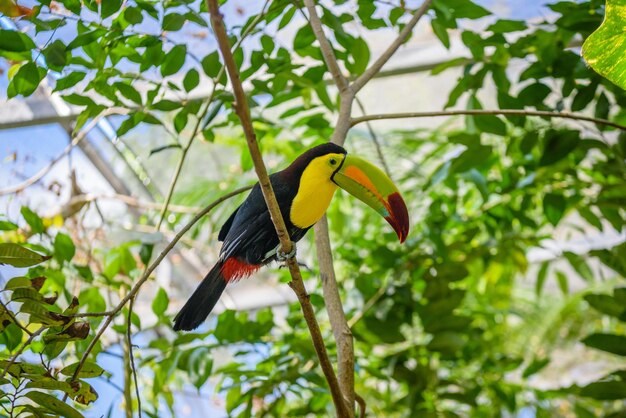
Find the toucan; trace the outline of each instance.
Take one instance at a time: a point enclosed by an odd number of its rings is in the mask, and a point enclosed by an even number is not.
[[[394,229],[400,241],[404,242],[409,231],[409,219],[406,205],[396,186],[380,169],[363,159],[348,154],[343,147],[329,142],[307,150],[285,169],[271,175],[270,180],[292,242],[298,242],[325,213],[336,190],[339,186],[380,213]],[[207,318],[228,284],[254,273],[261,267],[273,261],[283,259],[287,255],[280,253],[280,243],[258,182],[244,201],[230,216],[219,231],[218,240],[223,242],[218,260],[174,319],[174,330],[194,330]]]

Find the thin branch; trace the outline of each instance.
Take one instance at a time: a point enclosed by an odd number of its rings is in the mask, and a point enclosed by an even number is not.
[[[33,334],[24,326],[19,322],[13,312],[9,310],[7,305],[6,305],[1,301],[0,300],[0,305],[11,319],[13,323],[14,323],[20,328],[27,334],[28,334],[29,336]]]
[[[392,43],[383,53],[362,75],[357,78],[352,85],[353,91],[356,93],[370,80],[377,74],[409,36],[419,21],[428,10],[433,0],[425,0],[424,2]]]
[[[130,299],[129,303],[127,321],[127,333],[126,337],[128,346],[128,356],[130,364],[131,373],[132,375],[135,388],[135,393],[138,404],[138,414],[139,418],[142,418],[142,414],[141,399],[139,389],[137,374],[134,358],[133,350],[132,337],[131,327],[132,323],[132,319],[133,307],[135,298],[134,297]],[[130,417],[132,418],[132,412]]]
[[[360,418],[365,418],[366,414],[366,404],[365,400],[360,396],[361,395],[355,394],[355,398],[357,403],[358,403],[360,412]]]
[[[392,176],[381,148],[380,142],[369,120],[366,125],[371,138],[374,144],[380,161],[384,169],[386,174],[391,178]],[[367,114],[364,106],[361,100],[357,97],[354,98],[356,102],[364,116]]]
[[[291,252],[293,246],[287,230],[270,181],[256,138],[252,124],[247,99],[240,80],[237,68],[230,49],[228,38],[219,9],[217,0],[207,0],[207,5],[210,12],[212,26],[228,72],[236,101],[234,107],[240,119],[263,194],[265,200],[281,244],[281,251],[285,253]],[[346,409],[333,368],[328,356],[322,335],[302,279],[296,257],[292,257],[287,260],[292,279],[290,285],[299,299],[305,320],[306,320],[321,367],[328,382],[338,416],[343,417],[349,416]]]
[[[619,124],[606,119],[597,118],[575,113],[567,112],[542,111],[532,110],[503,109],[476,109],[472,110],[455,110],[441,111],[396,113],[368,115],[351,119],[351,126],[368,121],[396,119],[449,116],[462,115],[472,115],[476,116],[485,115],[534,116],[554,118],[560,118],[585,121],[612,127],[621,130],[626,130],[626,125]]]
[[[333,259],[328,232],[327,216],[323,216],[315,225],[316,242],[316,248],[323,290],[323,294],[332,330],[337,346],[337,360],[338,380],[341,391],[348,407],[350,416],[354,416],[354,402],[355,398],[354,387],[354,355],[353,338],[350,328],[347,323],[336,280],[333,264]]]
[[[321,21],[315,9],[315,4],[313,0],[304,0],[305,5],[309,13],[310,17],[309,22],[316,37],[320,45],[321,51],[327,66],[333,78],[336,85],[340,92],[346,91],[350,88],[348,81],[342,73],[340,69],[332,47],[324,33]]]
[[[0,377],[0,378],[4,378],[10,367],[14,364],[17,359],[23,352],[32,342],[34,339],[44,331],[46,327],[43,326],[33,333],[31,333],[28,339],[20,348],[11,358],[5,367]]]
[[[362,309],[351,318],[348,322],[348,326],[351,328],[359,321],[372,306],[374,306],[377,301],[386,293],[387,287],[386,285],[382,285],[378,290],[364,305]]]
[[[206,102],[206,106],[198,117],[191,134],[187,145],[183,148],[181,156],[176,168],[175,173],[171,181],[167,196],[161,212],[157,226],[157,230],[159,230],[166,214],[177,182],[188,152],[198,133],[201,124],[208,112],[216,92],[219,81],[222,77],[225,71],[225,67],[222,66],[213,81],[213,86],[210,94]],[[266,0],[262,8],[262,12],[258,14],[253,22],[248,27],[238,40],[234,46],[234,49],[237,49],[243,41],[252,31],[267,12],[265,10],[270,0]]]
[[[145,209],[162,209],[164,204],[164,203],[153,202],[141,200],[134,197],[122,194],[99,195],[87,194],[81,194],[73,197],[63,206],[68,207],[98,200],[117,200],[122,202],[129,206]],[[193,206],[175,205],[171,204],[167,207],[170,212],[183,213],[188,214],[197,213],[202,207]]]
[[[72,381],[75,381],[87,358],[106,329],[117,315],[131,298],[135,296],[141,287],[149,278],[151,274],[184,235],[201,219],[218,205],[228,199],[251,189],[251,186],[245,186],[224,195],[214,201],[196,215],[182,228],[144,272],[129,292],[118,304],[113,310],[107,312],[78,314],[74,316],[103,316],[107,318],[98,331],[98,332],[85,351],[72,377]]]
[[[99,122],[103,118],[115,114],[124,114],[128,113],[128,109],[116,108],[110,108],[105,110],[96,116],[78,133],[76,135],[71,143],[65,148],[63,152],[33,176],[19,184],[0,190],[0,196],[17,193],[31,186],[36,183],[47,174],[48,174],[55,165],[71,152],[70,151],[84,139],[87,135]]]

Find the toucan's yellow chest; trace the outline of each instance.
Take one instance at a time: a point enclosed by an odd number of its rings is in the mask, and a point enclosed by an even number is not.
[[[321,164],[314,160],[307,167],[302,174],[298,190],[291,207],[290,212],[290,219],[293,224],[300,228],[307,228],[313,225],[324,215],[337,188],[336,184],[330,180],[329,171]]]

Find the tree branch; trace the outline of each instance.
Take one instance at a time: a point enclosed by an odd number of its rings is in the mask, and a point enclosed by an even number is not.
[[[626,130],[626,125],[619,124],[606,119],[602,119],[569,112],[561,112],[511,109],[476,109],[472,110],[455,110],[441,111],[396,113],[368,115],[351,119],[351,127],[364,122],[379,120],[414,118],[451,116],[460,115],[475,115],[473,116],[488,115],[533,116],[556,118],[560,118],[585,121],[612,127],[621,130]]]
[[[265,200],[281,244],[281,252],[288,253],[292,250],[293,244],[289,236],[260,152],[252,124],[247,99],[240,80],[237,67],[234,61],[226,32],[219,9],[217,0],[206,0],[210,14],[212,26],[228,73],[235,98],[235,110],[241,122],[248,146]],[[343,417],[348,416],[338,383],[331,363],[308,295],[305,288],[296,258],[292,257],[286,261],[292,278],[290,285],[299,299],[305,320],[306,320],[321,367],[328,382],[338,416]]]
[[[356,93],[370,80],[375,76],[393,55],[397,50],[406,40],[424,14],[428,11],[432,0],[425,0],[423,3],[397,37],[392,43],[374,63],[360,76],[352,84],[353,91]]]
[[[328,232],[328,225],[326,216],[322,216],[315,226],[316,239],[315,240],[318,260],[323,289],[323,295],[337,348],[337,365],[339,385],[349,410],[350,416],[354,416],[354,403],[355,399],[354,386],[354,356],[353,337],[346,320],[336,280],[333,264],[333,259]]]
[[[315,9],[315,4],[313,0],[304,0],[305,5],[309,13],[310,17],[309,22],[316,37],[320,45],[320,47],[323,57],[336,85],[340,92],[344,92],[350,88],[348,81],[341,72],[332,47],[324,33],[321,21]]]
[[[4,189],[0,189],[0,196],[17,193],[33,185],[50,172],[53,167],[66,156],[67,156],[74,147],[85,138],[90,131],[95,127],[102,118],[115,114],[124,114],[128,113],[128,109],[116,108],[110,108],[105,110],[95,117],[79,132],[76,135],[72,141],[64,150],[61,154],[54,159],[47,165],[34,175],[21,183]]]

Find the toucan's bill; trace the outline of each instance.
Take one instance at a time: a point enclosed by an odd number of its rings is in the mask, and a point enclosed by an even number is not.
[[[371,207],[384,217],[397,233],[400,242],[404,242],[409,232],[409,219],[406,205],[397,188],[390,178],[377,167],[365,160],[351,155],[346,155],[340,166],[331,178],[334,183]]]

